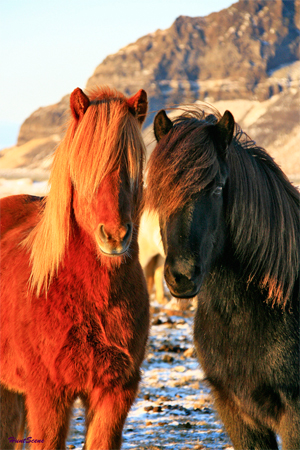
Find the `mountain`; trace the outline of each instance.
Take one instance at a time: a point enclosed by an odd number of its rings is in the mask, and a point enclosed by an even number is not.
[[[179,16],[168,30],[162,30],[146,35],[112,55],[105,58],[88,81],[86,87],[90,88],[97,84],[108,84],[129,95],[144,87],[148,94],[150,112],[175,104],[190,103],[201,99],[215,104],[221,101],[241,100],[270,105],[269,116],[266,108],[265,113],[259,115],[260,120],[251,124],[250,129],[245,126],[241,116],[241,124],[252,138],[256,139],[259,144],[267,148],[279,139],[288,140],[291,135],[297,134],[299,119],[300,0],[241,0],[228,8],[204,17]],[[18,141],[18,147],[34,139],[38,139],[38,151],[31,150],[36,164],[52,151],[64,132],[64,125],[68,116],[69,94],[57,104],[36,110],[21,126]],[[152,122],[154,115],[149,114],[146,126]],[[274,102],[267,102],[273,98]]]
[[[180,16],[169,29],[157,31],[141,38],[134,43],[107,57],[96,69],[93,75],[88,81],[87,89],[95,84],[113,84],[116,88],[129,94],[134,92],[138,86],[144,86],[150,97],[150,109],[155,109],[172,104],[200,100],[218,101],[239,98],[264,100],[286,88],[286,83],[281,84],[269,77],[273,70],[284,64],[288,64],[300,59],[299,48],[300,2],[291,0],[241,0],[225,10],[202,17],[195,18]]]

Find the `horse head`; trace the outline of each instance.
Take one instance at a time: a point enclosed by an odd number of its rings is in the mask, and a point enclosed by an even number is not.
[[[173,124],[163,110],[156,117],[154,123],[154,131],[158,144],[149,162],[148,181],[148,200],[153,204],[154,199],[160,220],[161,233],[166,257],[164,273],[167,284],[171,292],[175,297],[188,298],[195,296],[199,291],[205,277],[209,271],[212,263],[222,251],[225,239],[225,225],[223,192],[228,175],[228,169],[226,161],[226,151],[231,142],[234,128],[234,120],[230,112],[226,111],[221,119],[216,123],[189,119]],[[170,177],[166,176],[166,170],[161,170],[164,174],[164,180],[157,173],[158,165],[162,163],[165,159],[164,168],[168,167]],[[155,185],[162,195],[157,195],[157,191],[153,192]],[[171,196],[175,198],[177,203],[172,205]]]
[[[109,99],[105,97],[101,100],[97,97],[91,101],[80,89],[76,89],[71,96],[70,102],[72,114],[82,128],[88,132],[89,124],[89,119],[85,120],[88,109],[93,107],[98,108],[98,113],[104,107],[106,114],[103,118],[102,128],[108,128],[99,137],[103,142],[97,145],[99,152],[106,153],[104,165],[99,168],[103,176],[92,187],[93,193],[92,197],[80,180],[77,182],[77,170],[83,170],[83,164],[74,165],[72,178],[74,179],[73,208],[77,224],[95,241],[99,254],[111,256],[119,256],[124,254],[129,250],[133,235],[136,220],[137,200],[141,198],[142,175],[142,142],[137,140],[138,132],[133,128],[140,128],[145,118],[147,109],[147,97],[145,91],[141,90],[131,98],[127,99],[119,97],[115,99]],[[97,166],[96,156],[101,159],[100,155],[95,155],[94,162]],[[96,144],[93,138],[92,147]],[[103,167],[107,164],[107,170]]]
[[[24,245],[30,252],[32,268],[30,282],[32,288],[37,288],[37,293],[41,292],[42,288],[48,289],[52,279],[58,272],[62,261],[67,254],[67,250],[71,241],[79,243],[85,242],[92,252],[100,257],[106,255],[117,257],[128,252],[136,238],[134,231],[138,226],[143,186],[143,165],[145,157],[145,148],[142,137],[141,128],[147,114],[147,94],[142,89],[129,99],[115,90],[102,86],[89,91],[88,97],[80,88],[75,89],[70,97],[71,120],[64,138],[56,150],[49,181],[51,186],[49,194],[44,200],[44,208],[41,208],[38,223],[24,241]],[[121,259],[115,258],[115,263],[121,263]]]

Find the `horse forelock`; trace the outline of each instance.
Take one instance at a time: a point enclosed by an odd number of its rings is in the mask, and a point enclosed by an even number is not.
[[[82,207],[87,206],[93,199],[104,177],[122,165],[127,171],[132,190],[137,190],[142,177],[143,165],[145,157],[145,149],[140,129],[137,120],[130,112],[126,101],[126,97],[114,90],[105,87],[92,90],[89,96],[91,103],[78,125],[75,119],[71,119],[66,135],[57,149],[55,155],[49,182],[51,187],[38,223],[23,243],[30,253],[32,268],[30,284],[39,294],[43,288],[47,291],[53,276],[57,273],[69,242],[71,226],[71,205],[73,188],[79,191],[85,203]]]
[[[141,133],[137,122],[130,112],[125,97],[116,91],[106,88],[100,92],[93,91],[90,96],[92,101],[77,129],[72,143],[69,162],[71,179],[76,189],[80,191],[86,198],[91,199],[105,176],[120,166],[120,164],[125,164],[133,188],[137,185],[143,166],[145,151]]]
[[[162,216],[167,218],[176,211],[182,208],[191,197],[207,187],[215,178],[220,169],[218,155],[210,138],[208,129],[214,121],[210,118],[206,122],[204,111],[186,111],[173,122],[173,128],[157,145],[150,157],[148,164],[146,197],[145,204],[146,209],[154,209]]]

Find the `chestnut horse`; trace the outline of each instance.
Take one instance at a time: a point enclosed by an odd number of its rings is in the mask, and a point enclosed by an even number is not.
[[[199,109],[182,115],[172,122],[164,111],[159,112],[154,121],[154,130],[158,143],[148,162],[146,205],[158,213],[166,259],[164,273],[170,291],[175,297],[186,298],[198,295],[198,305],[195,318],[194,336],[198,357],[212,390],[218,411],[235,448],[242,450],[277,449],[276,432],[281,436],[283,450],[300,450],[299,357],[299,241],[300,235],[299,214],[300,208],[299,193],[264,149],[260,148],[236,126],[232,114],[227,110],[222,117],[216,110],[209,114]]]
[[[51,188],[48,196],[42,199],[25,195],[7,197],[1,200],[1,386],[2,398],[1,424],[2,428],[1,449],[13,448],[12,438],[22,438],[23,402],[32,449],[64,449],[72,405],[76,397],[80,397],[86,409],[86,437],[85,446],[86,450],[119,449],[124,422],[136,395],[149,327],[149,303],[146,285],[139,261],[137,240],[143,187],[142,178],[145,150],[140,129],[147,112],[147,94],[142,90],[128,100],[118,92],[105,87],[100,87],[86,95],[77,87],[70,96],[72,118],[64,139],[56,151],[50,179]]]

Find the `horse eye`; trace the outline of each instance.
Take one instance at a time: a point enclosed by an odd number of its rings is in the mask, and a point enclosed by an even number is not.
[[[216,187],[213,192],[214,195],[221,195],[223,188],[224,187],[220,185]]]

